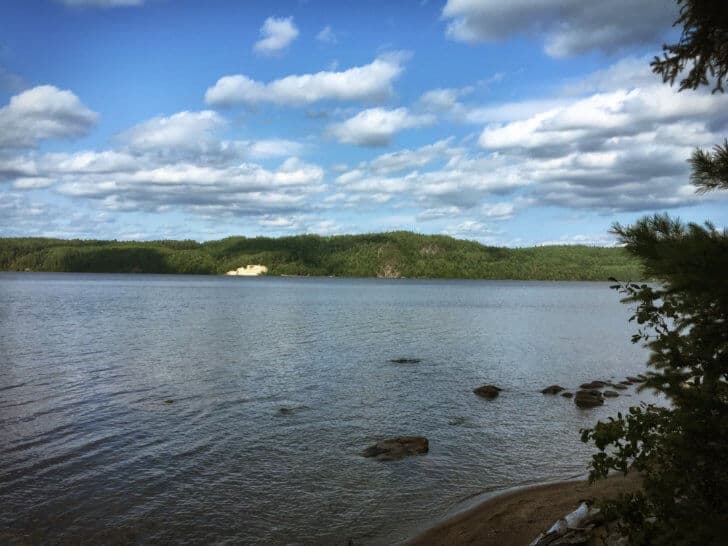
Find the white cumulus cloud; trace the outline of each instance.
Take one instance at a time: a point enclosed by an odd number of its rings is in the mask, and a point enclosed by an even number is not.
[[[168,116],[159,116],[138,124],[119,134],[119,141],[135,154],[154,154],[168,157],[193,159],[198,162],[213,163],[245,158],[260,159],[294,156],[302,153],[303,147],[300,143],[285,139],[239,140],[225,140],[220,137],[220,132],[228,126],[226,120],[216,112],[209,110],[195,112],[185,111]]]
[[[463,153],[464,149],[452,147],[453,138],[451,137],[416,149],[405,149],[380,155],[369,162],[368,167],[371,171],[377,174],[389,174],[406,170],[410,170],[422,168],[438,160],[455,156]]]
[[[0,153],[0,182],[9,183],[17,190],[34,190],[45,188],[78,200],[94,200],[100,208],[116,211],[165,211],[176,209],[201,217],[220,215],[229,217],[300,213],[311,209],[311,198],[324,190],[324,170],[318,165],[299,159],[296,154],[304,149],[300,143],[283,139],[243,140],[224,140],[219,133],[228,128],[226,121],[213,111],[185,112],[159,116],[140,123],[119,134],[111,150],[46,153],[29,152],[23,153]],[[39,109],[37,101],[22,97],[10,104],[12,114],[23,113],[26,121]],[[67,107],[76,103],[63,93],[54,111],[64,119],[74,119]],[[50,129],[41,123],[42,132],[36,127],[31,138],[60,134],[53,124]],[[270,160],[282,156],[275,166],[258,164],[256,160]],[[48,108],[40,108],[45,120]]]
[[[545,38],[545,50],[551,56],[560,57],[598,50],[611,53],[635,44],[658,43],[660,38],[678,16],[676,3],[663,0],[613,0],[606,2],[602,0],[511,0],[507,2],[500,0],[448,0],[442,11],[443,18],[448,20],[447,35],[453,39],[466,42],[497,41],[516,34],[535,33],[543,34]]]
[[[167,117],[159,116],[137,125],[122,133],[121,138],[132,148],[138,150],[154,150],[172,148],[199,149],[200,144],[205,145],[214,140],[214,133],[225,124],[223,118],[213,111],[207,110],[198,112],[183,111]]]
[[[378,107],[364,110],[342,122],[331,125],[328,130],[339,142],[364,146],[384,146],[389,144],[396,133],[402,130],[430,125],[435,122],[435,117],[428,114],[412,114],[407,108],[387,109]]]
[[[82,103],[75,94],[67,90],[61,90],[51,85],[41,85],[11,97],[8,105],[0,109],[0,148],[25,148],[34,147],[43,139],[79,137],[87,133],[96,122],[98,115]]]
[[[473,154],[464,149],[451,147],[449,138],[414,150],[403,150],[394,154],[383,154],[341,174],[335,180],[342,201],[354,203],[366,196],[377,203],[403,198],[410,206],[415,204],[431,212],[473,209],[484,204],[485,197],[495,194],[506,194],[529,185],[529,181],[519,175],[518,169],[510,164],[508,159],[498,154]],[[511,211],[500,209],[483,210],[483,216],[507,216]]]
[[[390,54],[375,59],[372,63],[339,71],[323,71],[315,73],[292,75],[266,83],[254,80],[241,74],[222,77],[205,92],[205,103],[215,106],[229,106],[237,104],[253,104],[266,102],[285,105],[303,105],[325,100],[350,101],[375,101],[388,97],[392,92],[391,83],[402,73],[404,54]]]
[[[337,37],[335,33],[330,25],[326,25],[316,36],[316,40],[323,43],[330,44],[335,44],[337,41]]]
[[[299,31],[294,22],[292,17],[277,18],[275,17],[268,17],[260,28],[261,39],[255,43],[253,48],[256,53],[263,55],[275,55],[280,53],[288,47],[299,35]]]
[[[479,139],[480,147],[506,157],[522,179],[532,183],[532,194],[539,202],[578,209],[599,209],[607,211],[641,211],[690,205],[700,201],[689,184],[689,157],[696,146],[708,147],[719,141],[728,126],[728,97],[701,92],[678,92],[633,70],[633,63],[621,61],[611,67],[593,74],[569,86],[569,90],[601,90],[585,96],[561,96],[562,104],[544,105],[543,109],[526,117],[502,123],[491,123],[484,128]]]

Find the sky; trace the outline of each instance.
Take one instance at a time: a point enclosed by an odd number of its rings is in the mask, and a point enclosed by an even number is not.
[[[361,233],[400,230],[445,234],[499,246],[566,244],[614,245],[610,225],[665,211],[684,220],[728,226],[725,194],[696,195],[689,183],[689,157],[696,147],[709,148],[728,137],[728,97],[703,90],[678,93],[650,71],[649,63],[665,43],[679,38],[674,0],[425,0],[399,1],[293,0],[287,1],[179,0],[6,0],[0,4],[0,235],[131,240],[172,239],[210,240],[230,236]]]

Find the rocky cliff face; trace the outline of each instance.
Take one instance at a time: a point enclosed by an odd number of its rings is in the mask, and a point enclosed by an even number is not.
[[[391,263],[387,263],[379,267],[377,271],[377,278],[401,278],[401,273],[399,269],[396,264]]]

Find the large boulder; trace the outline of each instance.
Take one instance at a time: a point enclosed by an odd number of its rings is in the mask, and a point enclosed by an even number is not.
[[[402,436],[381,441],[363,451],[362,455],[365,457],[373,457],[383,461],[397,460],[407,456],[427,453],[429,449],[429,443],[427,438],[419,436]]]
[[[541,393],[546,394],[555,395],[565,390],[564,388],[558,385],[552,385],[547,387],[540,391]]]
[[[589,390],[580,390],[576,392],[574,399],[576,405],[581,408],[589,408],[599,406],[604,404],[604,399],[601,393],[595,389]]]
[[[488,399],[493,399],[497,397],[502,389],[496,386],[492,385],[484,385],[473,390],[473,392],[479,396]]]

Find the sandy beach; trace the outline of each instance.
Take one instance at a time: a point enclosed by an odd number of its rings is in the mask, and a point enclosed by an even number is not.
[[[556,521],[576,508],[582,500],[591,499],[597,500],[614,497],[621,493],[635,490],[639,485],[639,477],[632,475],[628,476],[616,475],[591,485],[586,480],[561,482],[529,487],[505,493],[489,499],[478,505],[448,519],[404,543],[409,546],[442,545],[472,545],[525,546]]]

